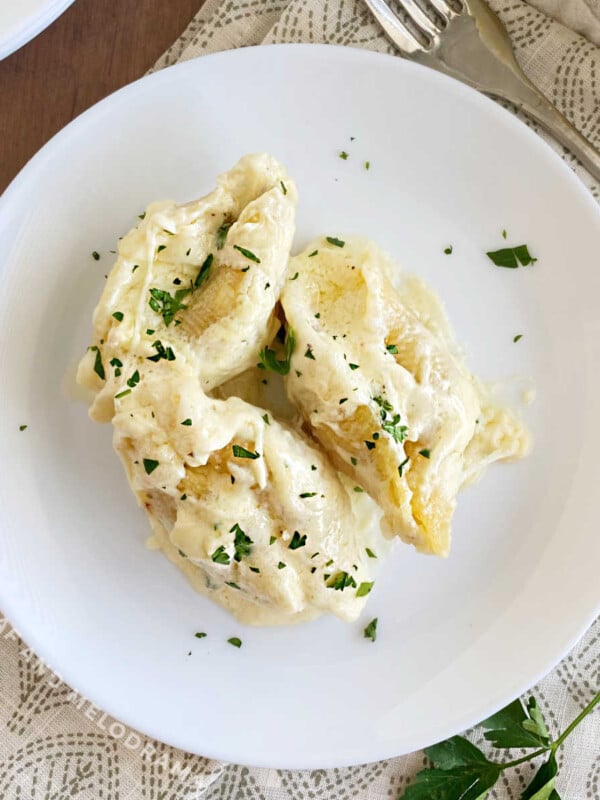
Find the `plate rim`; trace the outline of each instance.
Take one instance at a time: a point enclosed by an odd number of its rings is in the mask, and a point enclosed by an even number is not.
[[[35,13],[25,16],[18,25],[14,26],[11,33],[5,37],[0,36],[0,61],[15,53],[47,28],[73,4],[76,0],[49,0],[42,9]]]
[[[496,114],[510,127],[529,140],[533,146],[551,156],[555,169],[559,170],[596,218],[600,221],[600,207],[587,188],[547,142],[512,113],[488,97],[450,77],[429,68],[394,55],[340,45],[299,43],[262,45],[217,52],[176,64],[146,75],[112,93],[80,114],[58,132],[29,160],[0,197],[0,211],[10,212],[11,201],[29,180],[35,180],[35,170],[38,164],[43,162],[56,143],[78,129],[97,114],[117,96],[124,96],[137,91],[138,84],[168,80],[165,75],[201,69],[205,60],[238,59],[252,58],[255,51],[268,49],[283,52],[304,50],[308,53],[319,51],[335,51],[343,58],[396,62],[397,68],[421,76],[422,79],[451,86],[454,91],[483,107],[488,115]],[[572,649],[593,623],[600,612],[600,596],[595,607],[586,614],[579,615],[580,623],[576,625],[562,638],[564,643],[559,652],[532,676],[513,682],[511,697],[503,702],[489,703],[484,714],[475,719],[469,714],[457,715],[448,736],[461,732],[474,725],[529,689],[551,671]],[[304,759],[302,763],[274,758],[270,761],[253,758],[251,762],[235,757],[235,763],[251,766],[284,769],[323,769],[361,765],[413,752],[433,742],[416,740],[412,749],[384,751],[374,760],[365,760],[354,755],[342,761]],[[224,761],[231,761],[231,754],[210,750],[201,753],[189,748],[189,742],[172,735],[165,739],[152,724],[139,728],[126,710],[118,709],[116,714],[108,702],[96,703],[94,690],[83,686],[83,691],[77,690],[80,694],[135,731],[181,750]],[[13,626],[18,634],[33,650],[43,663],[52,669],[52,658],[46,659],[45,646],[38,647],[36,632],[19,618],[17,602],[13,603],[4,595],[0,586],[0,606],[9,622],[18,620],[19,627]],[[81,685],[68,666],[55,672],[71,687]],[[74,1],[67,0],[67,6]]]

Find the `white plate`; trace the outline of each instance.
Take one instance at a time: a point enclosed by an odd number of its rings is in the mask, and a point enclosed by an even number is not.
[[[74,0],[3,0],[0,4],[0,61],[27,43],[47,27],[71,5]]]
[[[119,91],[80,117],[46,146],[23,171],[1,200],[0,369],[4,382],[0,435],[0,606],[35,650],[94,703],[145,733],[189,751],[247,764],[310,768],[365,762],[404,753],[462,730],[509,701],[549,670],[583,632],[598,611],[600,387],[600,270],[600,217],[593,199],[545,144],[506,111],[464,86],[400,59],[349,49],[293,45],[220,53],[166,70]],[[481,483],[463,493],[455,519],[453,555],[444,562],[399,546],[379,577],[363,620],[351,627],[329,617],[301,627],[247,630],[192,589],[162,555],[143,549],[149,525],[136,506],[111,445],[111,430],[89,422],[85,407],[64,391],[91,332],[90,319],[118,236],[129,228],[148,201],[161,198],[191,199],[213,187],[215,176],[248,151],[269,150],[284,162],[300,187],[297,247],[316,234],[368,234],[440,290],[474,369],[485,377],[531,376],[538,398],[526,414],[537,442],[532,457],[516,465],[492,467]],[[539,260],[533,267],[514,270],[493,267],[484,251],[504,245],[503,228],[511,244],[527,243]],[[362,637],[362,627],[378,615],[380,636],[374,645]],[[225,642],[234,634],[244,639],[241,651]],[[193,638],[198,629],[210,634],[202,642]]]

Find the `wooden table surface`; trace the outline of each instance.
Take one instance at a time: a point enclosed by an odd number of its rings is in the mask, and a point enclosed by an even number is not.
[[[140,77],[180,35],[202,4],[201,0],[80,0],[75,0],[74,4],[48,28],[26,45],[0,63],[0,193],[37,150],[72,119],[90,106],[122,86]]]

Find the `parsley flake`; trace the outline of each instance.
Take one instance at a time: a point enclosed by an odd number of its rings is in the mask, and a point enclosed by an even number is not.
[[[235,561],[240,562],[242,558],[250,554],[254,542],[241,528],[238,523],[235,523],[229,531],[235,533],[234,546],[235,551],[234,556]]]
[[[376,554],[369,548],[367,547],[366,546],[365,550],[368,557],[373,559],[377,558]]]
[[[316,360],[311,345],[308,345],[306,350],[304,354],[304,357],[312,360]]]
[[[197,632],[194,634],[195,638],[201,639],[206,637],[208,635],[204,632]]]
[[[368,595],[372,589],[374,585],[374,581],[369,582],[361,582],[356,592],[356,597],[360,597]]]
[[[27,429],[28,426],[25,424],[19,426],[19,431],[21,431],[21,432]]]
[[[96,354],[94,364],[94,372],[103,380],[105,380],[105,372],[102,361],[101,354],[99,348],[95,348]]]
[[[239,649],[242,645],[242,640],[237,637],[231,637],[226,641],[230,644],[235,647]]]
[[[233,249],[234,249],[241,253],[244,257],[253,262],[257,263],[261,263],[261,260],[254,253],[247,249],[237,245],[233,245]]]
[[[342,591],[348,587],[356,588],[357,586],[355,579],[348,573],[344,571],[339,571],[331,576],[326,583],[327,588]]]
[[[278,359],[275,351],[268,347],[262,349],[259,354],[260,363],[259,366],[282,375],[288,375],[290,368],[292,354],[295,348],[295,337],[293,329],[289,327],[285,341],[284,352],[285,358],[282,360]]]
[[[93,251],[92,254],[93,259],[97,261],[100,260],[100,256],[98,252],[97,251]]]
[[[529,252],[527,245],[521,245],[514,247],[504,248],[494,251],[488,251],[486,254],[496,266],[514,269],[520,266],[526,266],[534,264],[538,259],[532,256]]]
[[[409,457],[406,457],[404,461],[398,466],[398,472],[400,477],[403,477],[403,471],[405,466],[409,461]]]
[[[397,344],[388,344],[390,345],[386,345],[386,349],[389,353],[394,355],[399,353]]]
[[[233,223],[224,223],[217,229],[216,236],[216,246],[217,250],[221,250],[224,246],[226,241],[228,232]]]
[[[280,561],[277,566],[279,570],[286,568],[287,565],[284,562]]]
[[[182,289],[176,290],[173,297],[168,291],[155,288],[150,288],[150,296],[149,305],[151,309],[162,316],[167,328],[173,320],[176,314],[181,310],[185,310],[189,307],[181,302],[191,291],[191,289]]]
[[[250,459],[254,460],[259,458],[260,454],[256,451],[253,452],[248,450],[242,446],[237,444],[232,444],[232,450],[234,457]]]
[[[123,320],[124,316],[123,312],[117,311],[112,314],[112,315],[116,320],[120,322]]]
[[[349,363],[349,368],[354,371],[354,370],[359,369],[359,364]]]
[[[192,424],[192,420],[189,418],[188,418],[183,421],[180,424],[184,426],[191,426]]]
[[[523,334],[518,334],[513,337],[513,342],[515,343],[519,341],[523,336]]]
[[[318,254],[318,250],[319,249],[315,250],[308,255],[309,258],[316,256]]]
[[[367,638],[374,642],[376,641],[377,632],[377,628],[378,618],[374,618],[365,628],[363,634],[364,632],[364,638]]]
[[[157,254],[160,253],[166,249],[166,245],[159,245],[157,248]]]
[[[226,550],[224,545],[219,545],[211,555],[211,560],[216,563],[224,565],[230,565],[230,557]]]
[[[307,536],[306,534],[302,535],[297,531],[294,531],[293,536],[288,546],[289,549],[294,550],[298,549],[306,545]]]
[[[350,460],[352,465],[355,466],[357,465],[357,461],[356,457],[352,456],[351,456]]]
[[[300,499],[310,498],[316,496],[317,492],[304,492],[299,494]]]
[[[143,463],[146,474],[150,475],[159,465],[159,461],[152,459],[143,458]]]
[[[342,151],[339,153],[339,157],[343,160],[347,160],[349,156],[349,155],[346,151]]]
[[[287,195],[287,188],[282,180],[281,182],[280,180],[280,184],[283,194],[286,195]]]
[[[131,394],[131,389],[127,389],[122,391],[115,395],[115,399],[119,399]]]
[[[452,254],[453,250],[453,246],[451,245],[444,249],[444,252],[447,256],[448,255]]]
[[[268,414],[264,414],[262,417],[262,418],[265,423],[265,424],[270,425],[270,422]]]
[[[194,289],[199,289],[208,278],[213,261],[213,255],[211,252],[206,258],[201,266],[197,276],[196,277],[194,283]]]
[[[423,456],[425,458],[429,459],[430,457],[430,450],[426,448],[419,450],[419,455]]]
[[[175,360],[175,355],[170,345],[165,348],[160,340],[156,340],[152,345],[157,351],[155,355],[147,357],[147,360],[157,362],[162,359],[169,361]]]
[[[341,248],[345,246],[345,241],[339,239],[335,237],[326,237],[326,241],[330,244]]]

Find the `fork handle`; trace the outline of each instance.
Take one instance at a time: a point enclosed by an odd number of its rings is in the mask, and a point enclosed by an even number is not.
[[[511,96],[496,94],[524,111],[552,135],[574,155],[592,176],[595,180],[600,181],[600,153],[532,83],[525,79],[517,91],[511,92]]]

